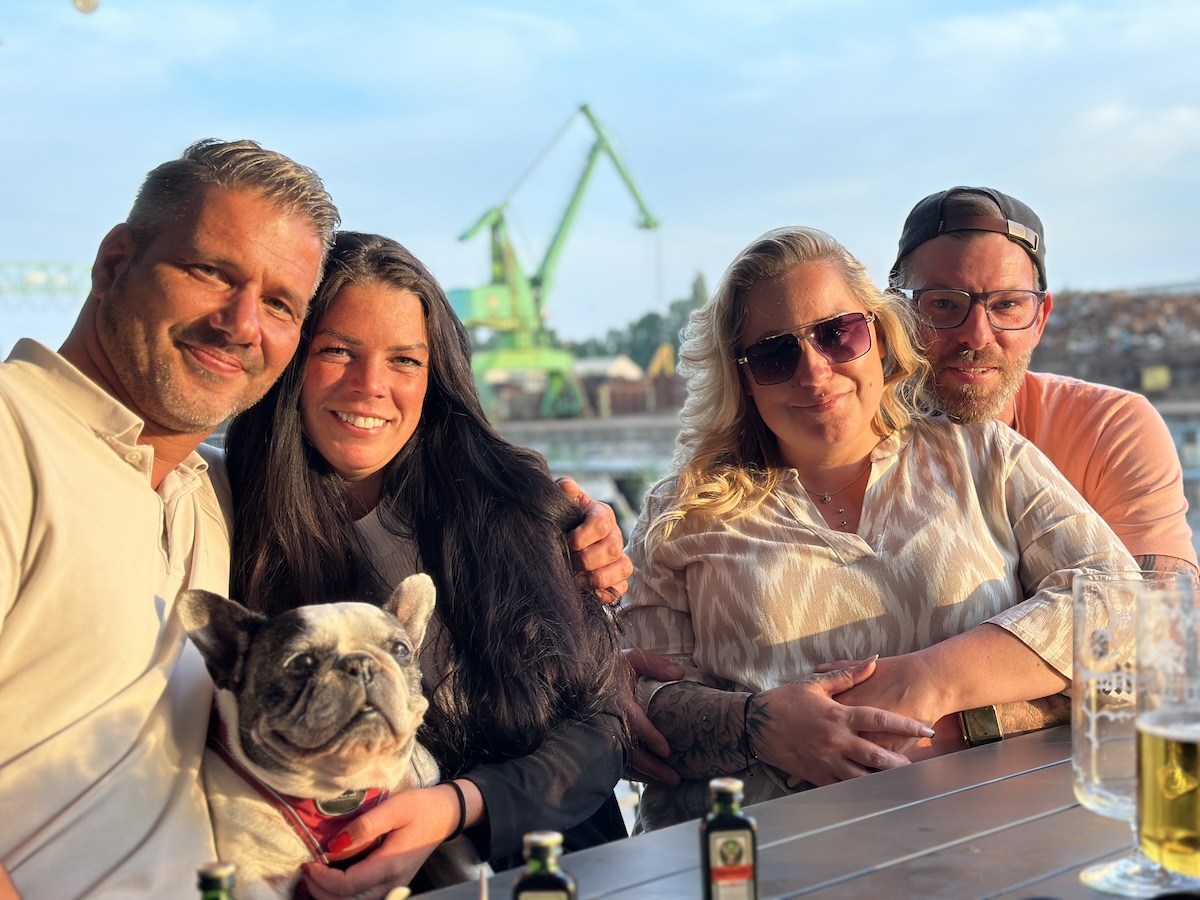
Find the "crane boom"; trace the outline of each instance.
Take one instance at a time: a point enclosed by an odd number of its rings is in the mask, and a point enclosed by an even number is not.
[[[581,175],[577,182],[560,223],[548,247],[540,267],[530,281],[538,302],[538,307],[542,307],[567,237],[576,217],[584,194],[601,154],[609,157],[638,207],[641,217],[636,227],[652,231],[660,224],[647,208],[625,165],[614,149],[603,127],[585,103],[579,109],[593,129],[596,139],[590,150]]]
[[[484,327],[492,333],[489,346],[474,353],[473,368],[486,408],[494,385],[522,383],[545,383],[541,405],[541,415],[578,415],[587,409],[586,396],[574,373],[574,358],[569,351],[551,346],[550,333],[546,326],[547,302],[554,275],[589,182],[602,156],[609,156],[641,213],[638,226],[650,230],[660,225],[647,207],[599,121],[585,103],[577,110],[532,167],[536,167],[579,115],[585,117],[595,135],[582,170],[573,186],[568,202],[537,270],[528,276],[520,265],[510,237],[506,218],[513,191],[498,205],[487,210],[459,238],[467,241],[486,228],[490,234],[491,282],[479,288],[451,290],[448,295],[458,315],[467,327]],[[518,188],[532,168],[517,183]]]

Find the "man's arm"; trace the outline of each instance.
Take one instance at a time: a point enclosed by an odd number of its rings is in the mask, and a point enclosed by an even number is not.
[[[1159,555],[1146,555],[1134,558],[1142,570],[1153,571],[1171,572],[1190,575],[1195,578],[1200,574],[1200,570],[1188,561],[1174,557]]]
[[[994,710],[1001,737],[1007,737],[1070,723],[1071,703],[1069,697],[1060,692],[1036,700],[1018,701],[989,705]],[[938,727],[938,743],[944,751],[961,749],[966,745],[952,734],[942,735],[943,728]],[[862,660],[841,660],[817,666],[818,673],[860,664]]]
[[[959,711],[985,706],[1040,699],[1062,691],[1069,686],[1069,681],[1018,638],[998,625],[986,623],[920,651],[880,660],[874,677],[837,697],[840,702],[851,704],[863,703],[903,713],[923,721],[934,722]],[[1016,712],[1010,714],[1017,719],[1033,716],[1032,711]]]
[[[615,602],[626,592],[633,569],[630,559],[623,551],[624,541],[613,510],[607,505],[589,497],[572,478],[562,478],[557,481],[567,495],[579,505],[585,516],[584,521],[567,535],[572,563],[577,579],[584,588],[594,590],[609,603]]]
[[[882,769],[907,765],[908,759],[860,736],[865,732],[884,733],[910,742],[915,738],[932,736],[932,730],[922,723],[884,710],[861,706],[843,706],[831,697],[869,679],[875,667],[874,658],[856,667],[810,676],[802,681],[753,694],[723,691],[693,682],[682,682],[661,687],[650,701],[648,716],[672,747],[668,762],[686,779],[698,780],[742,771],[756,759],[782,770],[794,781],[828,784]]]
[[[1071,703],[1069,698],[1059,692],[1036,700],[1015,702],[996,706],[997,719],[1003,736],[1010,736],[1069,723],[1071,714]]]
[[[648,710],[649,719],[666,739],[668,746],[667,762],[681,777],[695,780],[730,774],[746,768],[748,759],[744,741],[743,712],[749,693],[724,691],[695,682],[679,682],[662,687],[655,693]]]

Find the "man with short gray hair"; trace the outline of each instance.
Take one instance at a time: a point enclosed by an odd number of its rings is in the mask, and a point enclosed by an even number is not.
[[[260,399],[291,358],[339,215],[316,173],[250,141],[202,141],[148,175],[129,218],[103,238],[93,266],[91,289],[74,327],[59,352],[23,339],[0,369],[0,704],[5,713],[0,743],[0,886],[5,869],[24,897],[195,897],[195,868],[215,855],[199,777],[212,685],[173,608],[179,591],[192,588],[228,590],[229,532],[224,471],[198,446],[216,425]]]
[[[205,140],[149,173],[128,218],[102,239],[92,272],[92,288],[73,329],[58,353],[23,339],[0,367],[0,709],[0,811],[0,899],[80,897],[195,897],[195,868],[214,857],[213,838],[199,776],[213,685],[173,608],[178,593],[192,587],[227,593],[231,506],[222,459],[200,443],[217,425],[260,399],[290,360],[340,217],[316,173],[254,143]],[[591,500],[569,479],[562,485],[586,516],[568,538],[580,580],[619,596],[630,568],[612,509]]]

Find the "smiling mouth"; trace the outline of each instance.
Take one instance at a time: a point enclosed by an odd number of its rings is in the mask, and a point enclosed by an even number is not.
[[[988,376],[997,373],[1000,369],[995,366],[947,366],[942,370],[947,373],[955,373],[965,377],[979,377]]]
[[[240,374],[248,368],[241,360],[234,356],[211,347],[197,344],[185,343],[181,345],[195,361],[210,375],[220,375],[227,376]]]
[[[340,420],[359,428],[370,429],[381,427],[387,423],[388,419],[373,417],[361,416],[335,411],[333,414]]]
[[[841,399],[842,394],[835,394],[831,395],[827,395],[817,399],[812,403],[800,405],[798,408],[802,410],[813,411],[821,411],[830,408]]]

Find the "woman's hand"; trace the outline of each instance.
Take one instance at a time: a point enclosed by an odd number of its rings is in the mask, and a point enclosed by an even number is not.
[[[875,670],[876,660],[871,659],[852,667],[813,675],[797,683],[788,684],[754,695],[747,719],[750,742],[759,759],[789,774],[789,787],[805,780],[817,785],[826,785],[879,770],[904,766],[910,762],[906,757],[883,747],[864,735],[880,733],[910,743],[916,738],[932,736],[932,730],[923,723],[883,709],[842,705],[833,697],[869,680]]]
[[[963,736],[961,720],[956,712],[936,720],[933,726],[936,735],[930,739],[923,739],[904,751],[906,756],[913,762],[965,749],[967,745]]]
[[[349,859],[367,847],[382,834],[384,842],[363,860],[342,871],[316,863],[305,864],[304,869],[308,886],[316,900],[339,900],[350,896],[365,900],[381,900],[391,888],[409,884],[434,849],[454,832],[459,823],[460,809],[457,794],[450,786],[443,784],[427,788],[408,790],[394,795],[375,808],[354,819],[344,832],[331,841],[330,859]],[[458,780],[468,803],[468,825],[482,818],[482,796],[470,781]]]
[[[632,563],[623,550],[624,540],[613,511],[608,505],[590,498],[572,478],[559,478],[558,483],[565,493],[579,505],[585,516],[584,521],[567,535],[571,561],[578,582],[586,589],[594,590],[608,603],[615,602],[626,592],[628,579],[633,570]]]
[[[956,710],[945,708],[946,691],[941,689],[920,652],[894,657],[887,657],[876,660],[874,676],[835,696],[838,702],[848,706],[866,706],[885,709],[932,725]],[[886,748],[898,752],[912,752],[915,759],[938,754],[927,752],[934,745],[929,741],[914,742],[910,739],[888,734],[869,733],[864,736]],[[948,728],[949,721],[940,723],[937,733],[941,739],[950,739],[957,728]],[[937,745],[940,752],[961,748],[961,735],[958,742],[954,747],[943,743]]]

